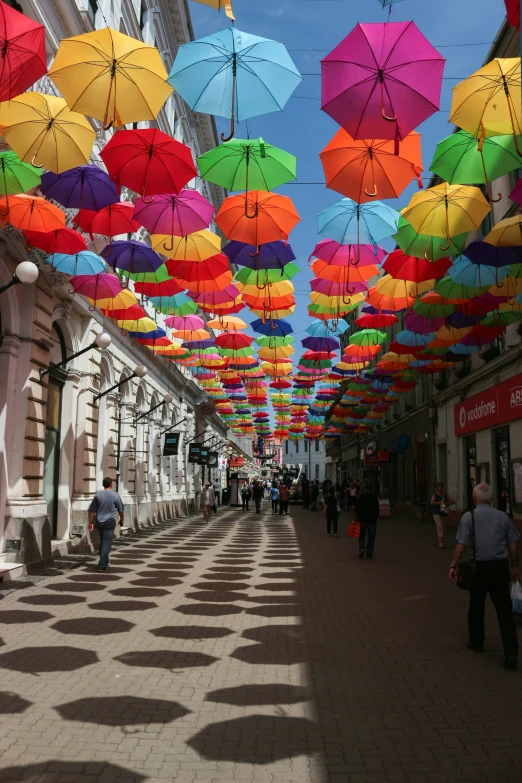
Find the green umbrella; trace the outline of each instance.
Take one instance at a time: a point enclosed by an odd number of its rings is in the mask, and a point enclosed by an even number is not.
[[[131,278],[131,279],[141,283],[160,283],[172,279],[164,263],[153,272],[139,272],[131,273],[127,270],[120,270],[121,276]]]
[[[420,300],[416,300],[413,305],[414,312],[427,318],[438,318],[445,317],[456,311],[456,307],[453,305],[447,305],[427,303]]]
[[[285,151],[266,143],[262,138],[251,140],[236,139],[234,138],[199,156],[197,160],[201,178],[226,188],[231,191],[240,191],[259,190],[270,191],[279,186],[296,178],[296,158]]]
[[[520,168],[520,160],[515,145],[516,141],[513,135],[501,135],[478,140],[466,131],[460,130],[439,142],[436,148],[433,160],[430,167],[432,171],[450,184],[486,184],[489,198],[493,201],[500,201],[501,195],[493,199],[489,182]],[[519,137],[519,145],[522,146],[522,137]]]
[[[245,357],[254,355],[254,350],[250,347],[245,347],[237,349],[223,348],[218,349],[219,354],[223,356],[234,357]]]
[[[283,336],[260,336],[256,338],[257,344],[261,347],[277,347],[283,345],[290,345],[296,341],[291,335]]]
[[[487,314],[485,318],[481,319],[480,324],[484,326],[507,326],[520,321],[522,317],[520,312],[505,310],[498,310]]]
[[[450,248],[446,250],[441,250],[440,246],[441,242],[439,238],[417,233],[404,217],[400,215],[397,232],[393,237],[399,247],[405,254],[420,258],[424,258],[431,262],[450,255],[461,255],[468,234],[466,233],[451,238]]]
[[[38,169],[29,164],[20,161],[19,157],[11,150],[0,152],[0,196],[5,196],[16,194],[26,193],[41,183],[41,169]]]
[[[379,345],[386,341],[387,337],[386,333],[380,331],[375,329],[364,329],[355,333],[350,336],[350,342],[358,346],[365,347]]]
[[[490,286],[490,284],[483,286],[474,286],[461,284],[456,282],[448,275],[437,282],[434,291],[437,294],[448,300],[463,299],[468,299],[488,290]]]
[[[280,269],[267,269],[253,270],[247,267],[242,268],[235,274],[235,280],[245,285],[252,285],[267,286],[265,285],[292,279],[300,271],[300,267],[291,262]]]

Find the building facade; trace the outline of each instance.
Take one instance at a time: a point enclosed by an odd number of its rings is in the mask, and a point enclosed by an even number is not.
[[[324,440],[314,440],[310,441],[306,439],[302,440],[284,440],[282,452],[283,464],[285,467],[302,465],[302,475],[304,475],[310,480],[318,480],[322,483],[326,476],[326,445]]]

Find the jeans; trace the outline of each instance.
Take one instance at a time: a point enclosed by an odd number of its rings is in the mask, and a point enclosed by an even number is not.
[[[249,497],[242,497],[242,508],[243,512],[244,510],[248,511],[249,509]]]
[[[278,507],[278,499],[272,499],[272,513],[277,513]]]
[[[332,531],[333,526],[333,533],[337,535],[338,527],[338,515],[335,511],[335,513],[327,513],[326,517],[327,519],[327,532],[329,535]]]
[[[359,551],[366,551],[367,556],[373,556],[377,525],[377,522],[368,522],[360,521]],[[367,542],[365,541],[367,536]]]
[[[115,531],[115,527],[97,526],[100,540],[99,549],[100,560],[99,558],[98,568],[106,568],[109,563],[109,556]]]
[[[505,658],[516,658],[518,653],[518,644],[516,626],[512,611],[512,604],[510,594],[510,576],[508,559],[497,561],[487,561],[477,562],[470,593],[470,600],[468,618],[469,640],[473,646],[481,648],[485,640],[484,621],[485,603],[488,592],[496,610]]]
[[[256,509],[256,513],[260,513],[261,509],[261,499],[259,498],[255,498]]]
[[[288,508],[289,502],[281,499],[279,507],[279,512],[281,515],[289,513],[288,512]]]

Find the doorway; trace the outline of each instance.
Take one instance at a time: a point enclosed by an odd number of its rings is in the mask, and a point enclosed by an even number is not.
[[[512,504],[510,474],[510,449],[509,426],[494,429],[494,443],[495,475],[496,479],[495,486],[496,507],[501,510],[511,514]]]
[[[464,473],[466,480],[466,492],[465,496],[466,506],[467,509],[473,509],[473,490],[477,482],[476,438],[474,434],[465,438],[465,469]]]
[[[47,505],[47,512],[51,529],[52,538],[55,539],[57,535],[60,462],[61,432],[62,404],[62,393],[67,375],[67,371],[61,369],[51,369],[48,378],[48,387],[46,411],[46,423],[44,453],[43,488],[43,495]],[[50,364],[57,364],[66,359],[66,348],[63,334],[56,322],[53,326],[53,334],[54,340],[50,355]]]

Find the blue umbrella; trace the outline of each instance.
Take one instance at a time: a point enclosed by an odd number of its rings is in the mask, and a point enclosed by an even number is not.
[[[129,336],[134,339],[141,339],[154,340],[166,336],[166,333],[163,329],[159,328],[155,331],[149,332],[138,332],[128,331]]]
[[[457,311],[447,316],[446,321],[447,326],[457,329],[460,329],[465,327],[477,325],[480,320],[480,316],[476,315],[471,315],[465,314]]]
[[[52,266],[55,271],[65,274],[74,275],[72,276],[96,274],[106,271],[106,265],[102,258],[95,254],[89,251],[82,251],[73,255],[56,253],[53,257]]]
[[[114,268],[118,268],[127,272],[131,275],[142,273],[153,273],[164,263],[162,258],[149,246],[141,242],[130,240],[119,240],[113,242],[105,247],[102,253],[108,264]]]
[[[41,189],[47,198],[51,198],[67,208],[85,209],[94,211],[98,211],[120,200],[115,183],[110,180],[109,175],[98,166],[93,164],[89,164],[64,171],[60,175],[49,171],[42,176]]]
[[[459,284],[477,288],[480,287],[494,285],[511,273],[510,266],[491,266],[481,263],[480,264],[474,263],[465,256],[463,256],[448,269],[448,274],[454,282]]]
[[[466,249],[466,256],[472,263],[476,264],[500,267],[509,265],[522,263],[522,247],[518,246],[512,247],[496,247],[485,242],[480,238],[470,243]]]
[[[304,330],[312,337],[333,337],[335,333],[323,322],[316,320]],[[341,334],[345,332],[349,327],[348,323],[341,319],[338,323],[336,333]]]
[[[262,319],[256,319],[251,324],[253,330],[261,334],[274,337],[279,336],[283,337],[293,332],[291,325],[286,321],[279,319],[267,320],[264,324]]]
[[[179,49],[167,81],[181,96],[192,110],[232,119],[229,138],[220,135],[223,142],[233,138],[235,122],[274,111],[281,111],[302,78],[282,43],[245,33],[231,27],[217,33],[183,45]]]
[[[245,266],[254,270],[263,269],[282,268],[288,263],[295,260],[295,256],[290,245],[281,240],[260,244],[258,248],[253,245],[248,244],[234,240],[232,240],[224,247],[223,251],[231,262],[241,266]]]
[[[387,205],[379,201],[363,204],[358,204],[349,198],[345,198],[318,214],[319,233],[341,244],[375,244],[397,232],[399,213]]]
[[[424,334],[420,334],[407,330],[403,330],[397,334],[395,338],[398,343],[410,347],[426,346],[430,342],[435,339],[435,333]]]

